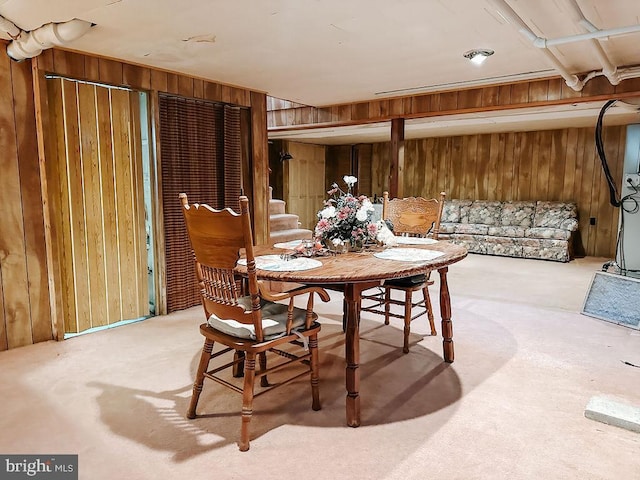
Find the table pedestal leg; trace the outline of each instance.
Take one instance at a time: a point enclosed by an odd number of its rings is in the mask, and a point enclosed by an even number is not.
[[[360,426],[359,364],[359,333],[361,290],[356,286],[352,284],[345,286],[344,295],[344,312],[346,327],[345,351],[346,361],[346,387],[347,391],[346,404],[346,418],[348,426],[356,427]]]
[[[451,307],[450,298],[447,281],[448,266],[438,270],[440,277],[440,302],[441,324],[443,339],[443,355],[445,362],[452,363],[454,359],[453,328],[451,318]]]

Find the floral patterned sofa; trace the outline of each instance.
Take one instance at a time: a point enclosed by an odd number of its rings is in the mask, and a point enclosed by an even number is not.
[[[465,246],[470,252],[475,253],[539,259],[567,262],[572,258],[571,236],[578,229],[577,206],[574,202],[528,201],[509,201],[505,202],[482,200],[458,200],[454,199],[445,201],[440,228],[439,237]]]

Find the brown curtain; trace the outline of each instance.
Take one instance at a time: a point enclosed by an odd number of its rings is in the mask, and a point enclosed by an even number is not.
[[[240,108],[206,101],[161,94],[159,98],[161,175],[165,241],[167,301],[168,313],[200,304],[195,278],[193,259],[178,197],[179,193],[186,192],[191,203],[206,203],[217,209],[228,207],[238,211],[238,198],[241,188],[241,131]]]

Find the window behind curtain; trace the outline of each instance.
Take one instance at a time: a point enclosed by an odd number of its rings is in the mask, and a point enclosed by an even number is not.
[[[193,258],[182,214],[178,194],[183,192],[187,193],[190,203],[206,203],[217,209],[229,207],[237,211],[241,185],[241,133],[240,108],[207,101],[160,94],[159,99],[161,176],[165,242],[167,311],[171,312],[200,304],[195,277]]]

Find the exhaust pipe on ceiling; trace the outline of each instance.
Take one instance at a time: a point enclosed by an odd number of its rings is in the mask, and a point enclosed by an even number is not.
[[[84,35],[94,24],[80,19],[74,19],[69,21],[61,23],[50,23],[29,32],[21,31],[19,35],[7,46],[7,54],[14,60],[19,61],[37,56],[44,50],[56,46],[62,46]]]

